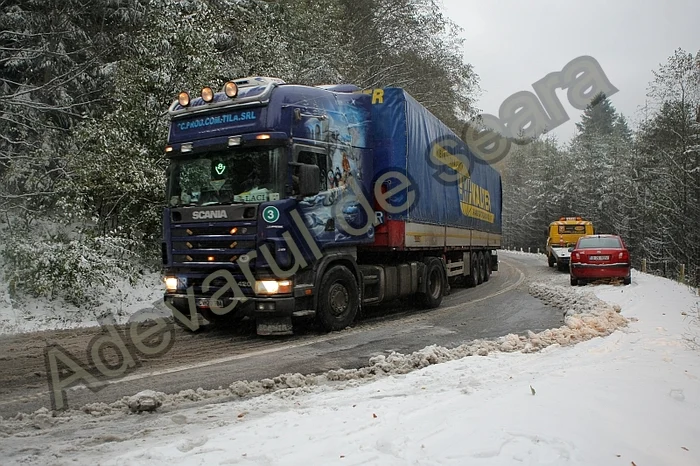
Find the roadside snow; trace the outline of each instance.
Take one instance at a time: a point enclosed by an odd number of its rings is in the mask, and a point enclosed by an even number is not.
[[[147,273],[134,287],[126,280],[115,280],[115,285],[104,292],[101,305],[95,308],[87,307],[79,308],[60,299],[54,300],[24,297],[21,301],[11,300],[7,283],[0,279],[0,334],[12,334],[46,330],[56,330],[83,327],[98,326],[100,318],[111,317],[118,324],[128,323],[129,318],[140,310],[149,309],[162,298],[163,288],[160,272]]]
[[[217,391],[194,390],[168,395],[149,391],[110,405],[95,405],[55,416],[44,410],[0,423],[0,447],[4,453],[3,464],[63,462],[114,464],[379,464],[383,465],[428,464],[646,465],[651,464],[700,465],[700,352],[691,346],[688,335],[697,334],[698,328],[689,318],[700,309],[700,299],[686,287],[664,279],[634,273],[632,286],[605,286],[567,287],[565,274],[531,285],[531,291],[566,312],[566,326],[521,338],[513,334],[493,341],[479,341],[451,349],[432,346],[410,355],[395,354],[373,358],[367,368],[308,376],[289,374],[261,381],[238,382]],[[162,404],[157,413],[129,414],[131,406],[141,406],[141,401]]]

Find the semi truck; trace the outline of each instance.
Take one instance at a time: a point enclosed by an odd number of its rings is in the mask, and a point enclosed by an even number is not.
[[[570,261],[570,248],[576,245],[577,240],[582,236],[594,234],[594,230],[593,223],[580,217],[561,217],[556,221],[552,221],[546,231],[547,240],[545,249],[549,267],[556,265],[559,271],[569,271]]]
[[[478,286],[498,270],[498,250],[501,246],[502,179],[495,169],[477,157],[459,137],[401,87],[363,89],[351,84],[316,86],[290,84],[276,78],[250,77],[227,81],[218,93],[206,86],[196,98],[183,90],[169,108],[167,196],[163,217],[162,257],[165,287],[164,300],[179,325],[193,331],[199,328],[201,318],[216,325],[236,325],[244,318],[253,319],[258,335],[292,335],[296,318],[314,318],[325,332],[349,327],[366,306],[385,304],[402,297],[412,297],[425,309],[438,308],[451,285]]]

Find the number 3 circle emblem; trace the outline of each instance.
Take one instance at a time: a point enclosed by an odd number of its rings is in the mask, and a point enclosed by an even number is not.
[[[279,211],[276,207],[272,206],[267,206],[263,211],[262,215],[264,220],[268,223],[273,223],[277,221],[279,219],[280,215]]]

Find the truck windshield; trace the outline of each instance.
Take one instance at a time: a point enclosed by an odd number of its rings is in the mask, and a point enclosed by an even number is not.
[[[200,206],[239,203],[256,203],[279,199],[284,196],[283,152],[282,148],[262,148],[247,150],[233,150],[202,153],[187,159],[176,160],[172,162],[168,187],[168,202],[171,207],[190,206]]]

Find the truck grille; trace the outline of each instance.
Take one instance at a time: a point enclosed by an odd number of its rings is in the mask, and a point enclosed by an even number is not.
[[[229,267],[242,256],[255,250],[257,229],[255,222],[237,221],[239,222],[216,222],[216,224],[171,224],[171,238],[172,242],[171,251],[174,267],[185,267],[194,265],[213,266],[225,265]]]

